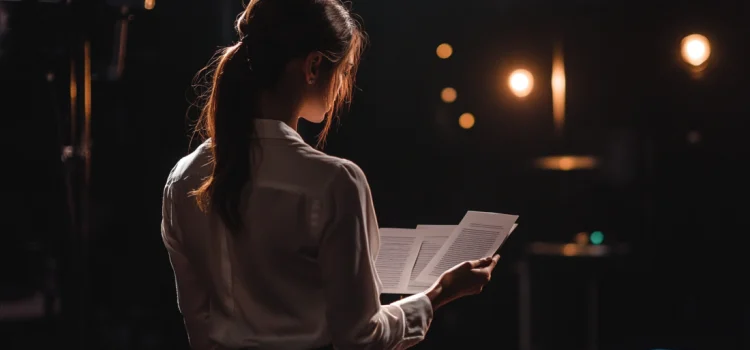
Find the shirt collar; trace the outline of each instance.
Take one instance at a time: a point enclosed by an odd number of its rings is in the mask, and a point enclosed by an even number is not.
[[[303,142],[304,141],[297,131],[282,121],[271,119],[255,119],[254,121],[256,132],[256,137],[260,139],[285,139]]]

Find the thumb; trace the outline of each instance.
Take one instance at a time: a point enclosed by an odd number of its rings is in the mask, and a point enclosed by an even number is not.
[[[493,271],[498,262],[500,258],[500,255],[496,254],[492,257],[486,259],[489,259],[488,263],[484,266],[483,265],[483,269],[490,273]]]
[[[470,261],[472,269],[488,267],[491,263],[492,265],[493,258],[491,257],[486,257],[484,258]]]
[[[491,265],[494,269],[495,264],[496,266],[498,262],[501,257],[499,254],[495,254],[492,258],[491,256]]]

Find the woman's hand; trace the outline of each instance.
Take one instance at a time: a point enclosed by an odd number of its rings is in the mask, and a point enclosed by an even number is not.
[[[455,266],[442,274],[435,284],[425,293],[431,301],[434,310],[454,300],[468,295],[472,295],[480,293],[485,285],[490,281],[492,272],[500,258],[499,254],[492,257],[488,257],[477,260],[466,261]]]

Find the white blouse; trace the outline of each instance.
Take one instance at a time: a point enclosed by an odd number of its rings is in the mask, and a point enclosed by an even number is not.
[[[379,299],[381,285],[374,266],[379,246],[378,225],[367,180],[361,169],[350,161],[327,155],[307,145],[293,128],[279,121],[262,119],[255,122],[259,146],[254,159],[260,159],[243,199],[244,230],[232,235],[216,216],[202,214],[190,194],[210,172],[210,153],[205,143],[192,153],[179,161],[170,174],[164,190],[162,235],[176,278],[178,305],[184,319],[193,349],[238,348],[289,349],[312,349],[333,343],[337,349],[405,349],[422,341],[432,321],[433,311],[430,301],[422,292],[389,305],[381,305]]]

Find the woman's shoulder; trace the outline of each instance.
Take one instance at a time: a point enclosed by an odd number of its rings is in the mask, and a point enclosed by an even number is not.
[[[317,174],[323,179],[328,179],[328,183],[332,185],[350,183],[352,182],[363,185],[367,184],[366,178],[362,169],[354,162],[348,159],[329,155],[317,150],[309,150],[304,156],[308,165],[306,171],[308,175]]]
[[[339,165],[339,172],[348,179],[352,181],[362,182],[366,182],[366,177],[363,170],[355,163],[350,160],[341,158]]]
[[[335,158],[335,172],[331,178],[331,187],[357,189],[360,191],[370,188],[364,172],[355,162],[344,158]]]
[[[196,179],[199,181],[209,175],[211,171],[211,157],[209,145],[209,141],[205,141],[192,152],[178,160],[178,161],[172,169],[167,180],[167,186],[180,182],[190,181]]]

